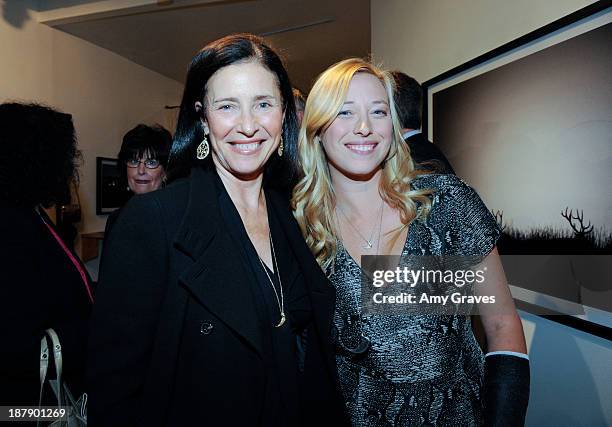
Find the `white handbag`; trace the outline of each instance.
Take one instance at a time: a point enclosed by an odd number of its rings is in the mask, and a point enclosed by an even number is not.
[[[75,400],[67,385],[62,382],[62,360],[61,345],[57,333],[52,329],[47,329],[41,341],[40,366],[40,381],[39,408],[42,403],[43,392],[49,363],[49,355],[48,338],[50,338],[52,346],[56,375],[56,380],[47,380],[56,397],[58,409],[62,408],[67,411],[67,416],[50,424],[53,427],[83,427],[87,425],[87,415],[86,411],[87,399],[87,394],[85,393],[77,400]]]

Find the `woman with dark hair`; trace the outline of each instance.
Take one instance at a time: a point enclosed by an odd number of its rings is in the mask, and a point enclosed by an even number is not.
[[[73,393],[82,393],[84,379],[87,324],[93,298],[90,280],[83,265],[60,237],[58,231],[43,209],[62,201],[69,190],[69,182],[77,180],[77,160],[79,156],[71,116],[43,106],[8,103],[0,105],[0,237],[0,275],[0,335],[3,341],[0,351],[0,405],[38,405],[40,386],[39,371],[41,339],[49,327],[57,332],[61,343],[64,369],[63,376]],[[53,404],[54,398],[50,390],[45,390],[43,403]]]
[[[189,68],[168,170],[175,181],[164,189],[136,197],[125,206],[104,249],[97,302],[93,315],[89,356],[89,419],[92,425],[164,425],[257,426],[342,425],[344,416],[337,384],[330,333],[335,292],[310,254],[289,209],[287,194],[293,176],[297,134],[295,107],[287,73],[276,53],[254,35],[232,35],[210,43],[195,56]]]
[[[159,125],[148,126],[143,124],[139,124],[124,135],[122,145],[118,157],[119,163],[127,167],[120,169],[130,191],[136,194],[142,194],[159,189],[165,180],[165,171],[172,142],[172,137],[169,131]]]
[[[119,164],[126,167],[120,166],[121,180],[133,194],[143,194],[159,189],[166,180],[166,168],[169,154],[172,143],[172,137],[169,131],[159,125],[150,126],[139,124],[124,135],[118,158]],[[120,212],[120,208],[109,215],[104,235],[108,235]]]

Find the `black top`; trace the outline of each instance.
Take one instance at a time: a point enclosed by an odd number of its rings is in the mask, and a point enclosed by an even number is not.
[[[85,275],[86,282],[69,256],[54,237],[49,227],[58,232],[42,209],[39,215],[35,209],[14,206],[0,202],[0,336],[3,342],[0,352],[0,405],[37,405],[39,394],[40,341],[48,327],[57,331],[62,347],[63,363],[63,378],[75,396],[83,392],[88,317],[91,309],[91,282],[84,267],[72,251],[70,253]],[[49,389],[43,398],[46,403],[53,404],[54,397]],[[48,376],[55,378],[51,365]]]
[[[105,238],[107,238],[111,231],[121,211],[121,208],[119,208],[109,214],[106,223],[104,233]]]
[[[297,267],[297,261],[288,247],[285,236],[273,211],[268,208],[268,220],[281,279],[279,282],[279,272],[270,270],[260,259],[246,231],[236,208],[220,180],[216,179],[216,185],[221,216],[237,246],[241,249],[240,254],[242,262],[253,276],[252,289],[264,341],[264,351],[266,378],[265,396],[260,425],[265,426],[293,426],[299,424],[298,368],[297,341],[305,325],[310,321],[311,311],[310,302],[301,272],[291,284],[283,280],[282,271],[287,271],[292,267]],[[281,283],[286,319],[283,325],[276,327],[280,320]]]

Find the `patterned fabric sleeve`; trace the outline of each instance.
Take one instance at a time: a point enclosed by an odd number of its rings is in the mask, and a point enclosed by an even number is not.
[[[432,209],[427,222],[437,233],[444,246],[443,253],[449,255],[458,255],[482,258],[489,254],[494,247],[501,233],[500,229],[494,217],[474,190],[454,175],[434,175],[427,178],[429,188],[434,188]]]

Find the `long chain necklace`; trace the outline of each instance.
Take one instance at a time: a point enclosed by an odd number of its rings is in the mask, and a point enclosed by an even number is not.
[[[276,298],[280,314],[280,321],[275,327],[280,327],[284,324],[286,320],[286,316],[284,310],[284,297],[282,287],[282,282],[280,272],[278,268],[273,241],[271,234],[269,231],[269,237],[274,266],[276,274],[278,277],[280,292],[280,299],[277,291],[265,265],[262,259],[258,256],[259,260],[273,290]]]
[[[348,216],[338,204],[337,208],[342,214],[345,218],[350,227],[354,229],[365,243],[365,244],[360,247],[367,250],[372,249],[373,245],[373,240],[374,234],[376,227],[376,223],[372,228],[369,239],[365,238],[365,236],[361,233],[357,227],[353,225]],[[382,223],[382,212],[384,204],[384,200],[381,200],[380,217]],[[380,231],[380,225],[379,228]],[[379,238],[380,241],[380,235]]]
[[[351,347],[351,346],[345,344],[341,336],[339,336],[339,341],[344,349],[345,350],[354,356],[362,356],[371,348],[371,341],[363,332],[363,320],[361,314],[360,303],[357,295],[358,289],[353,292],[349,290],[349,294],[352,294],[355,304],[355,314],[346,314],[344,321],[345,323],[352,322],[357,322],[360,330],[359,335],[359,342],[355,345]],[[377,256],[379,252],[382,227],[382,222],[384,207],[384,199],[381,208],[380,219],[378,229],[378,237],[376,251]],[[360,268],[361,274],[366,274],[366,272]],[[347,252],[346,248],[343,249]]]

